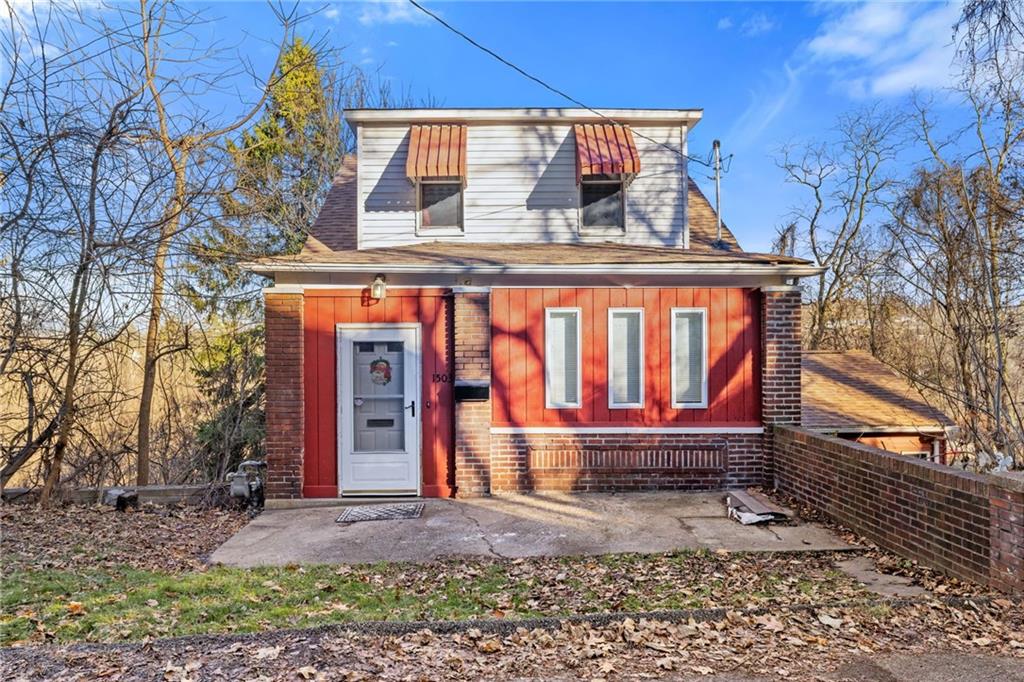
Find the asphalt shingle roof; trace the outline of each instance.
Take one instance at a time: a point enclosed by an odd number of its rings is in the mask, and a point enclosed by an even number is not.
[[[802,359],[802,424],[805,428],[832,431],[865,431],[886,427],[912,427],[936,429],[953,424],[951,420],[939,410],[925,402],[919,391],[888,367],[864,351],[828,352],[804,352]]]

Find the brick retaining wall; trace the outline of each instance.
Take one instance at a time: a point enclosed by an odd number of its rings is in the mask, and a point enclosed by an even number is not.
[[[775,486],[883,547],[953,576],[1011,592],[1024,591],[1024,481],[997,476],[976,474],[788,426],[774,427]]]

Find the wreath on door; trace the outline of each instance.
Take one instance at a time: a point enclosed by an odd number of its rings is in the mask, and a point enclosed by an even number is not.
[[[384,386],[391,382],[392,378],[392,371],[390,361],[380,356],[379,358],[371,362],[369,366],[369,371],[371,380],[374,384]]]

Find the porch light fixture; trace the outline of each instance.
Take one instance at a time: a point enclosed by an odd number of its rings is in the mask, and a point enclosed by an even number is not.
[[[387,292],[386,277],[379,273],[374,279],[370,287],[370,298],[377,300],[382,300],[386,298]]]

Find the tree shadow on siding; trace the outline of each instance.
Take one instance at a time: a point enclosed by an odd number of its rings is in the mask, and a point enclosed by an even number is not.
[[[364,207],[365,213],[382,212],[408,212],[415,211],[416,205],[415,188],[406,175],[406,165],[411,133],[407,131],[395,151],[388,160],[379,178],[366,196]]]

